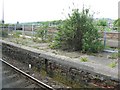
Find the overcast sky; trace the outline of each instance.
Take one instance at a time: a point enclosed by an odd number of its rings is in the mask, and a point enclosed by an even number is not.
[[[17,21],[22,22],[42,21],[63,19],[67,17],[67,14],[69,11],[70,13],[72,8],[80,8],[78,9],[82,10],[83,4],[86,8],[90,8],[91,12],[92,15],[94,11],[95,12],[94,17],[101,18],[108,18],[117,19],[118,17],[118,1],[120,0],[4,0],[4,16],[5,23],[16,23]],[[3,0],[0,0],[0,20],[2,20],[2,2]],[[68,8],[70,7],[71,9]],[[74,2],[74,6],[73,4]]]

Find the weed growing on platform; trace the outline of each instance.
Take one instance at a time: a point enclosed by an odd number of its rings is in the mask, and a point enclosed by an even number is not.
[[[111,59],[117,59],[120,55],[120,53],[113,53],[108,57]]]
[[[116,64],[116,62],[113,62],[108,65],[108,66],[112,68],[116,67],[117,62]]]
[[[86,57],[81,57],[80,61],[83,62],[87,62],[88,60],[88,58]]]

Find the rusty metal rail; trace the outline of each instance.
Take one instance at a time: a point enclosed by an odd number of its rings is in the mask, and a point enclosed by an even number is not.
[[[46,90],[55,90],[55,89],[48,85],[37,79],[31,76],[23,71],[22,71],[9,63],[2,59],[0,59],[0,61],[1,61],[8,66],[13,69],[17,72],[28,78],[28,79],[33,81],[33,82],[39,86],[41,87],[39,88],[42,88]]]

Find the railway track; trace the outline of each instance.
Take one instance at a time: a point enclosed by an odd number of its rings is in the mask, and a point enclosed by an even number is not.
[[[5,61],[1,59],[0,58],[0,62],[2,66],[1,65],[0,68],[2,68],[2,88],[40,88],[46,90],[55,90],[55,89],[51,87],[48,85],[47,85],[44,83],[31,76],[17,68]]]

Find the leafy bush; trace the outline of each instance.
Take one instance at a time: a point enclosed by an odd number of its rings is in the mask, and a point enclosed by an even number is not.
[[[100,19],[97,24],[99,26],[107,26],[107,21],[104,19]]]
[[[104,29],[108,32],[113,31],[109,28],[107,27]]]
[[[8,37],[8,32],[6,30],[2,30],[1,32],[0,30],[0,37],[4,37],[4,38]]]
[[[113,24],[114,24],[114,27],[118,27],[117,30],[120,31],[120,18],[116,19],[118,20],[115,20]]]
[[[82,50],[84,52],[97,52],[102,50],[103,48],[103,44],[102,46],[100,39],[99,41],[100,35],[98,32],[98,29],[96,27],[94,23],[94,21],[92,17],[89,13],[89,9],[83,9],[81,13],[80,14],[78,9],[74,9],[72,14],[68,16],[70,17],[69,18],[65,20],[61,26],[58,28],[60,28],[55,38],[55,42],[52,43],[53,48],[57,48],[68,49],[77,50],[75,51]]]

